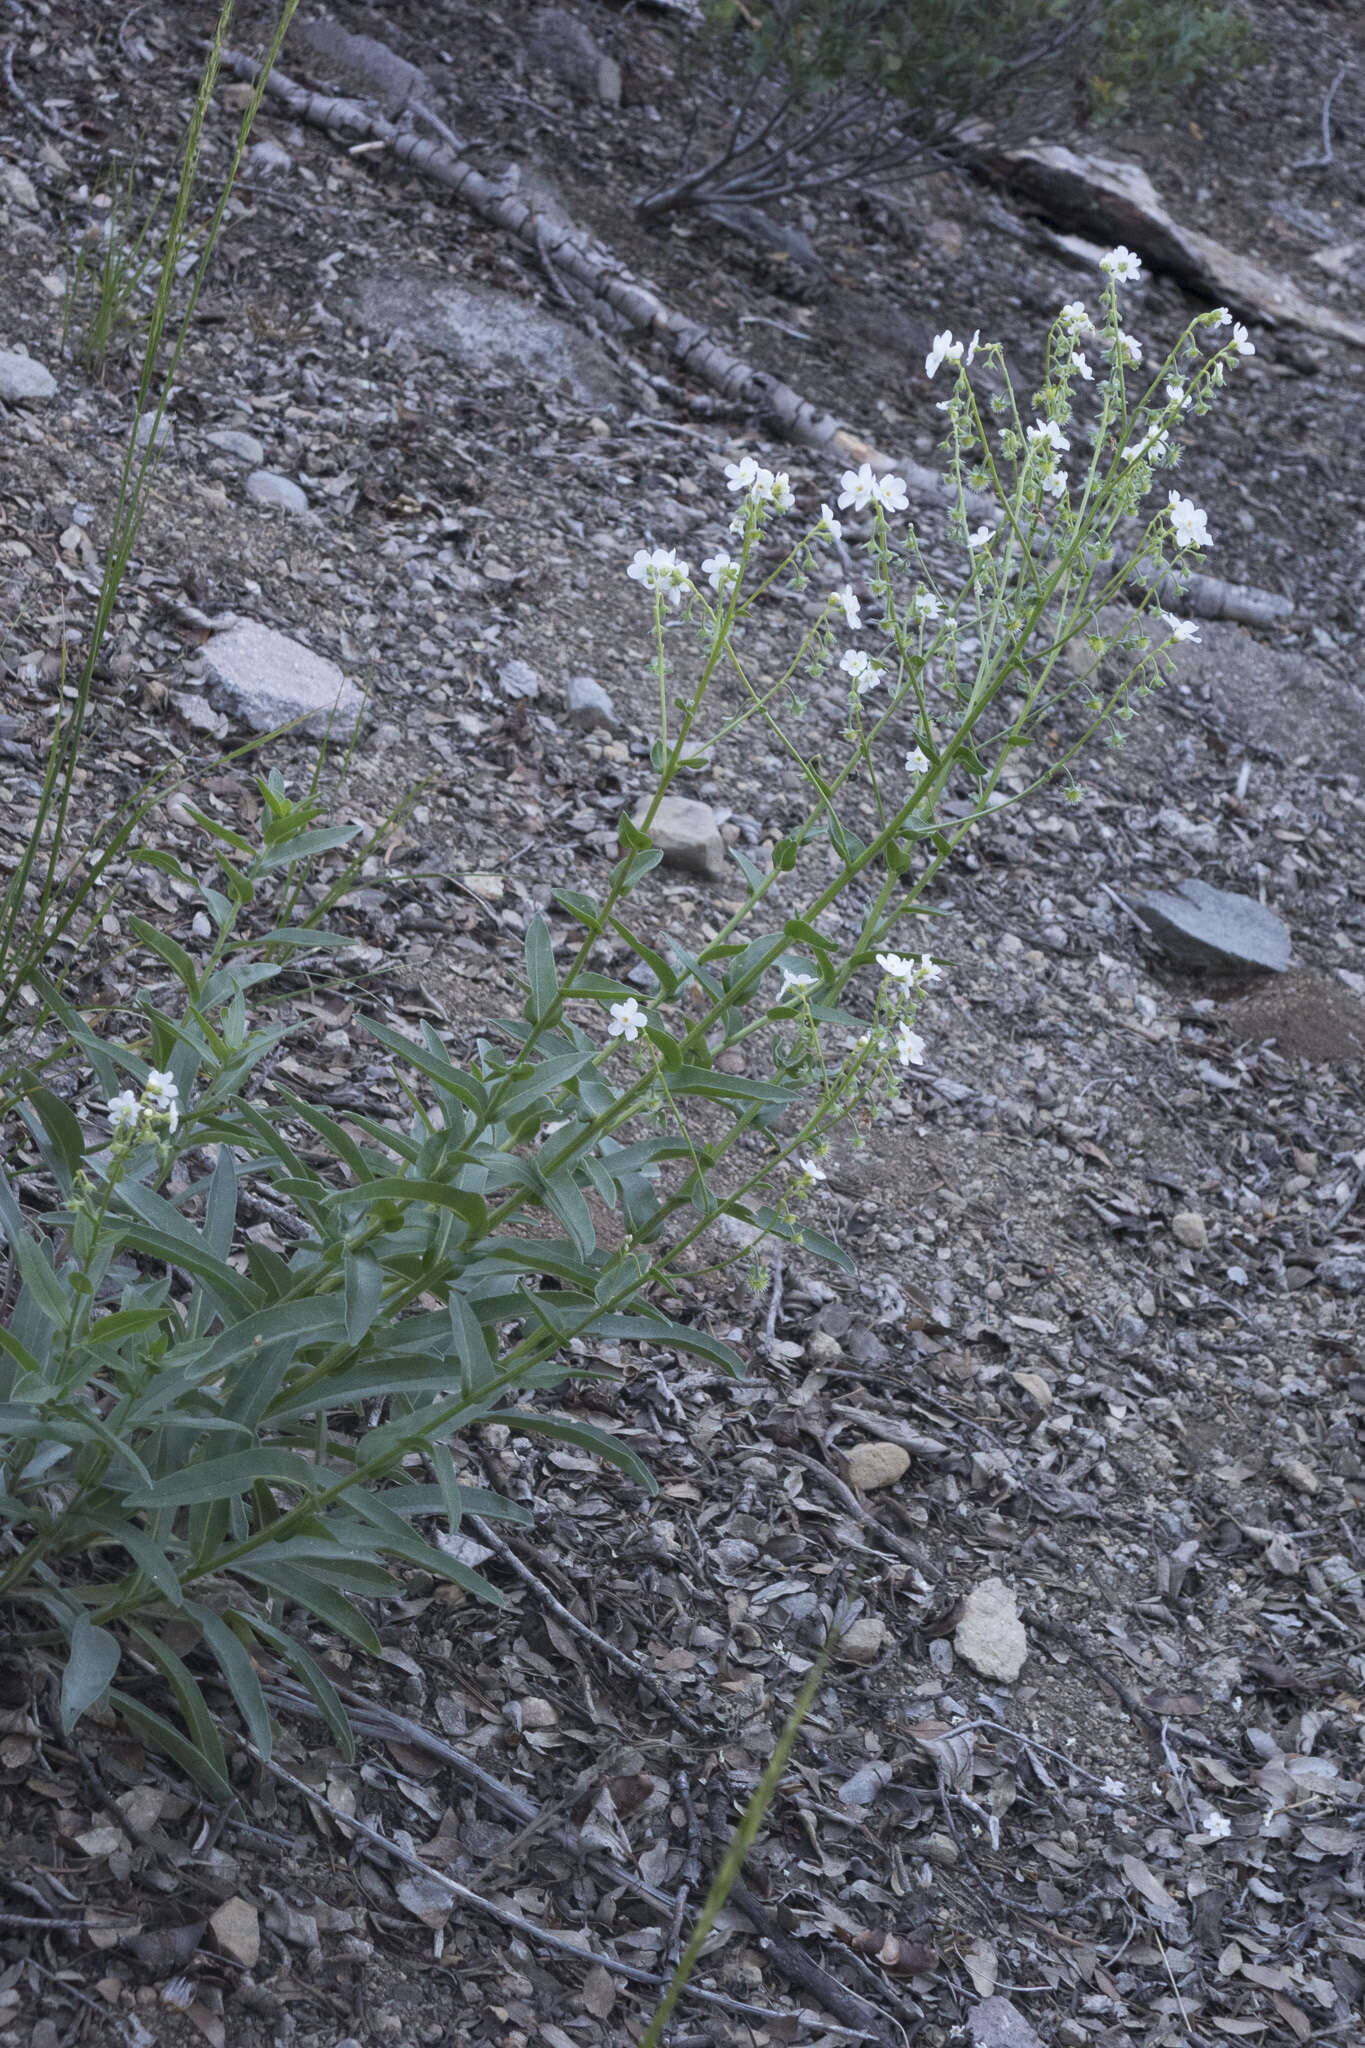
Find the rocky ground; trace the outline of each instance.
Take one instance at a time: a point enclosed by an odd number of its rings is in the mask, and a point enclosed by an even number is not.
[[[659,1353],[570,1398],[623,1433],[659,1476],[654,1500],[575,1453],[492,1432],[462,1450],[472,1475],[537,1508],[532,1541],[474,1545],[508,1598],[499,1613],[418,1584],[378,1614],[382,1667],[328,1649],[362,1734],[347,1766],[279,1687],[283,1784],[243,1767],[241,1813],[207,1814],[168,1765],[96,1723],[62,1744],[29,1674],[7,1672],[0,1738],[0,2048],[76,2044],[607,2046],[633,2041],[840,1596],[863,1602],[858,1632],[822,1690],[761,1836],[671,2036],[676,2044],[904,2040],[1001,2048],[1365,2041],[1365,1612],[1361,1440],[1365,1401],[1365,721],[1360,694],[1363,350],[1288,327],[1256,329],[1257,357],[1190,443],[1181,482],[1210,512],[1213,573],[1293,600],[1273,631],[1210,622],[1123,747],[1086,767],[1079,804],[1048,800],[995,821],[942,877],[927,1066],[860,1148],[836,1142],[812,1218],[858,1256],[854,1282],[792,1259],[755,1296],[740,1272],[694,1300],[753,1360],[739,1384]],[[93,820],[169,761],[226,823],[252,815],[250,724],[279,716],[261,694],[263,631],[282,634],[366,697],[363,740],[323,771],[332,812],[380,835],[342,914],[367,949],[362,989],[302,989],[279,1077],[339,1110],[386,1110],[394,1076],[348,1027],[358,1007],[467,1035],[514,1000],[522,932],[556,885],[595,886],[615,851],[616,819],[649,784],[648,612],[623,569],[644,541],[706,553],[728,519],[721,465],[743,452],[788,469],[803,509],[829,497],[842,462],[774,443],[650,350],[566,305],[552,266],[372,152],[265,111],[178,379],[158,484],[108,643],[80,799]],[[1027,382],[1054,308],[1094,288],[1092,263],[1000,191],[958,172],[787,209],[819,260],[809,269],[699,220],[645,233],[629,204],[682,145],[672,18],[579,4],[594,62],[555,55],[527,6],[412,5],[343,13],[426,71],[437,113],[484,173],[583,223],[671,302],[895,455],[932,464],[939,425],[921,358],[939,328],[1000,336]],[[210,9],[109,10],[8,0],[9,82],[0,103],[1,650],[0,845],[11,862],[31,817],[64,657],[87,631],[136,389],[133,333],[91,371],[62,342],[75,248],[102,216],[100,177],[135,137],[137,203],[175,166]],[[1159,124],[1087,139],[1143,163],[1169,206],[1345,315],[1363,312],[1365,73],[1347,8],[1258,4],[1268,61]],[[1289,971],[1249,978],[1176,961],[1141,928],[1139,900],[1193,879],[1268,906],[1293,942]],[[750,754],[694,784],[729,842],[761,859],[796,802],[779,759]],[[149,976],[123,921],[135,906],[190,944],[189,914],[166,879],[142,867],[107,920],[82,992],[118,1004]],[[1200,303],[1149,271],[1129,325],[1158,354]],[[734,900],[729,881],[671,874],[668,915],[699,927]],[[173,798],[155,818],[157,843],[197,859],[194,824]],[[210,185],[229,148],[236,87],[224,87],[204,163]],[[267,760],[298,782],[318,750],[295,732]],[[1332,108],[1332,162],[1316,168],[1323,94],[1353,56]],[[292,45],[283,67],[315,84],[347,84]],[[913,507],[932,558],[945,539],[929,504]],[[258,48],[267,12],[248,7],[234,35]],[[502,1913],[451,1901],[435,1869]]]

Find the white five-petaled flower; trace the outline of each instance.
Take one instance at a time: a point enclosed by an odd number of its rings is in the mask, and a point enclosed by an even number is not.
[[[925,1040],[907,1024],[901,1024],[897,1035],[896,1048],[899,1063],[905,1065],[922,1066],[924,1060]]]
[[[674,608],[682,602],[689,576],[689,565],[678,557],[675,550],[657,547],[652,550],[638,549],[627,571],[628,577],[639,582],[645,587],[662,594]]]
[[[1092,326],[1087,309],[1082,301],[1072,301],[1062,307],[1058,316],[1058,324],[1069,334],[1076,336],[1092,330]]]
[[[846,471],[841,478],[841,491],[838,501],[839,507],[862,511],[871,506],[879,506],[885,513],[906,510],[908,502],[904,480],[893,474],[878,477],[869,463],[864,462],[857,471]]]
[[[772,473],[762,470],[753,456],[745,456],[738,464],[729,462],[725,464],[727,487],[731,492],[749,492],[761,477],[769,477]]]
[[[823,1183],[827,1180],[827,1176],[823,1169],[815,1162],[809,1159],[798,1162],[802,1173],[810,1180]]]
[[[911,777],[918,779],[930,771],[931,765],[928,757],[917,744],[905,754],[905,770]]]
[[[1174,538],[1179,548],[1203,548],[1211,544],[1205,511],[1195,506],[1192,501],[1173,490],[1168,493],[1169,514]]]
[[[1232,323],[1232,316],[1227,306],[1214,309],[1211,324],[1215,329]]]
[[[817,532],[837,543],[842,537],[842,524],[828,504],[822,502],[820,525]]]
[[[1123,459],[1130,464],[1141,459],[1156,464],[1165,456],[1169,445],[1169,435],[1167,431],[1154,423],[1141,438],[1123,451]]]
[[[933,592],[918,591],[912,601],[912,611],[921,622],[931,623],[942,617],[942,606],[938,597]]]
[[[954,341],[950,330],[945,330],[935,336],[931,349],[925,360],[926,375],[932,379],[941,365],[945,360],[960,362],[964,352],[962,343]]]
[[[1063,433],[1057,422],[1050,420],[1046,420],[1029,426],[1026,431],[1028,441],[1036,446],[1044,445],[1054,453],[1069,451],[1071,445],[1069,440]]]
[[[850,585],[846,585],[840,590],[831,594],[830,603],[841,608],[850,629],[859,630],[861,626],[860,601]]]
[[[609,1006],[609,1035],[613,1038],[623,1037],[627,1043],[633,1043],[648,1023],[647,1013],[633,996]]]
[[[1188,410],[1193,401],[1182,379],[1168,380],[1165,385],[1165,392],[1168,402],[1182,412]]]
[[[1233,325],[1232,341],[1236,352],[1239,356],[1250,356],[1256,353],[1255,345],[1250,340],[1247,328],[1239,322]]]
[[[916,971],[916,977],[921,986],[929,986],[943,978],[943,970],[933,960],[929,953],[925,952],[921,954]]]
[[[1178,642],[1197,642],[1199,638],[1199,627],[1195,621],[1177,617],[1163,610],[1160,615],[1168,630],[1172,640]]]
[[[780,472],[771,478],[764,495],[780,515],[792,511],[795,501],[788,474]]]
[[[888,978],[902,984],[907,988],[913,988],[916,980],[916,965],[913,960],[895,953],[880,953],[876,956],[876,963]]]
[[[995,529],[990,524],[984,524],[968,536],[967,543],[970,550],[977,551],[986,547],[994,536]]]
[[[1135,283],[1141,276],[1141,262],[1137,255],[1124,245],[1120,245],[1100,258],[1100,268],[1118,284]]]
[[[1072,351],[1070,358],[1070,365],[1073,371],[1084,381],[1093,381],[1093,372],[1087,359],[1081,351]]]
[[[1116,1799],[1126,1797],[1126,1788],[1123,1782],[1111,1776],[1103,1778],[1100,1787],[1101,1792],[1107,1796]]]
[[[1232,1823],[1227,1815],[1215,1809],[1208,1809],[1200,1817],[1200,1832],[1207,1840],[1214,1841],[1226,1839],[1232,1834]]]
[[[170,1130],[174,1131],[179,1123],[178,1087],[171,1073],[152,1069],[149,1073],[144,1090],[143,1105],[152,1115],[165,1116],[168,1120]]]
[[[738,565],[725,549],[719,549],[715,554],[703,561],[702,568],[712,588],[719,594],[723,583],[732,581],[738,572]]]
[[[130,1090],[123,1090],[109,1099],[106,1114],[116,1136],[121,1136],[136,1129],[141,1117],[141,1104],[138,1097]]]
[[[1041,488],[1044,493],[1057,499],[1064,495],[1067,487],[1067,479],[1064,471],[1058,466],[1047,472],[1040,480]]]
[[[795,991],[799,995],[808,989],[817,985],[816,977],[810,975],[793,973],[789,970],[784,969],[782,985],[778,997],[779,1002],[785,1000],[789,992]]]
[[[1111,352],[1122,365],[1132,368],[1140,367],[1143,359],[1142,347],[1138,341],[1121,330],[1117,330],[1112,338],[1106,336],[1101,345],[1107,352]]]

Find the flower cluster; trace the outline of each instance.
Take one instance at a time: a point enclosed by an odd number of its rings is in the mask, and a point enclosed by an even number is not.
[[[784,472],[775,473],[759,465],[753,457],[746,456],[738,463],[726,463],[725,468],[727,487],[731,492],[742,493],[752,506],[771,505],[779,514],[792,510],[795,501],[788,474]],[[742,532],[744,523],[742,517],[735,522],[734,530]]]
[[[673,548],[638,549],[627,571],[628,577],[641,583],[645,588],[660,594],[675,608],[680,605],[689,587],[690,570],[687,562],[680,559]]]
[[[140,1097],[131,1090],[120,1091],[109,1100],[106,1113],[116,1139],[132,1142],[140,1137],[153,1137],[176,1131],[179,1121],[179,1093],[177,1084],[170,1073],[153,1069],[149,1073]]]

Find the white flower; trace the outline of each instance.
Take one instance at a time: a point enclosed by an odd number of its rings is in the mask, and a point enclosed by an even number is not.
[[[916,969],[914,961],[895,953],[876,954],[876,963],[887,977],[909,988],[914,986],[916,978]]]
[[[861,649],[849,649],[842,655],[839,664],[840,670],[848,674],[856,680],[866,674],[872,664],[871,657]]]
[[[968,536],[967,545],[974,552],[987,546],[993,537],[995,529],[988,524],[984,524]]]
[[[1255,345],[1250,341],[1247,328],[1241,323],[1234,323],[1232,338],[1234,348],[1239,356],[1250,356],[1256,353]]]
[[[1140,367],[1143,359],[1142,348],[1138,341],[1119,329],[1112,338],[1106,337],[1101,346],[1108,352],[1112,352],[1120,363],[1131,368]]]
[[[838,542],[842,537],[842,525],[828,504],[822,502],[819,532],[834,542]]]
[[[1202,548],[1211,544],[1207,523],[1207,513],[1173,490],[1167,496],[1173,536],[1179,548],[1195,547]]]
[[[1118,284],[1135,283],[1141,277],[1141,263],[1136,254],[1122,244],[1100,258],[1100,268]]]
[[[1220,307],[1214,310],[1211,320],[1211,324],[1215,329],[1230,324],[1233,317],[1227,307]]]
[[[627,571],[628,577],[665,596],[668,602],[675,607],[681,603],[690,573],[688,564],[678,558],[675,549],[656,548],[652,550],[638,549]]]
[[[1165,382],[1165,392],[1168,402],[1176,407],[1182,412],[1188,410],[1193,401],[1183,381],[1177,379]]]
[[[771,478],[766,493],[767,498],[779,515],[792,511],[795,501],[788,474],[780,472]]]
[[[932,379],[943,361],[948,360],[956,362],[960,361],[963,355],[963,344],[954,341],[950,330],[945,330],[934,337],[933,345],[925,360],[926,375]]]
[[[896,475],[877,476],[870,464],[865,462],[855,471],[845,472],[841,479],[841,493],[838,500],[839,507],[861,511],[875,505],[887,512],[906,510],[908,502],[904,480]]]
[[[801,994],[806,990],[817,985],[816,977],[805,974],[796,974],[784,969],[782,985],[778,997],[779,1002],[784,1001],[791,990]]]
[[[1070,365],[1074,372],[1084,381],[1093,381],[1093,373],[1087,359],[1084,354],[1078,351],[1073,351],[1070,357]]]
[[[841,479],[841,491],[837,502],[840,509],[851,508],[856,511],[863,511],[875,500],[877,491],[877,479],[869,462],[864,462],[856,472],[851,470],[844,473]]]
[[[719,594],[723,583],[733,580],[738,571],[738,566],[726,550],[720,549],[712,556],[703,561],[702,569],[713,589]]]
[[[1046,420],[1027,427],[1027,440],[1036,446],[1044,445],[1053,452],[1064,452],[1069,450],[1071,445],[1069,439],[1063,434],[1059,425],[1055,421]]]
[[[908,1024],[901,1024],[897,1036],[896,1049],[899,1062],[903,1065],[923,1066],[925,1043],[922,1037],[913,1031]]]
[[[1232,1823],[1227,1815],[1214,1809],[1210,1809],[1200,1816],[1200,1831],[1206,1839],[1213,1841],[1227,1839],[1232,1833]]]
[[[1087,309],[1082,301],[1072,301],[1062,307],[1058,316],[1058,323],[1068,334],[1076,336],[1093,330]]]
[[[966,365],[970,366],[974,360],[980,343],[980,328],[974,331],[971,341],[967,347],[965,359]]]
[[[746,456],[738,464],[727,462],[725,468],[727,487],[731,492],[749,492],[760,476],[770,474],[761,470],[756,460],[751,456]]]
[[[1058,466],[1052,469],[1040,479],[1042,491],[1046,494],[1058,499],[1065,494],[1067,483],[1065,472]]]
[[[1142,438],[1123,451],[1123,459],[1128,463],[1143,459],[1156,464],[1166,453],[1169,445],[1168,431],[1153,424]]]
[[[124,1090],[112,1097],[108,1103],[106,1113],[115,1135],[122,1136],[136,1130],[141,1114],[141,1105],[137,1096],[130,1090]]]
[[[921,622],[931,623],[942,617],[942,604],[934,593],[919,591],[912,600],[912,611]]]
[[[931,764],[927,756],[917,744],[905,754],[905,770],[911,777],[918,779],[930,771]]]
[[[916,978],[921,986],[930,986],[943,978],[943,969],[936,964],[928,952],[921,954],[916,970]]]
[[[170,1131],[177,1129],[179,1120],[178,1087],[171,1073],[151,1070],[144,1088],[143,1105],[151,1114],[167,1116]]]
[[[635,998],[631,997],[623,1001],[611,1004],[609,1008],[609,1034],[612,1038],[623,1037],[627,1043],[633,1043],[648,1022],[647,1014]]]
[[[850,585],[846,585],[840,590],[831,594],[830,603],[842,608],[848,625],[851,630],[859,630],[861,626],[860,601]]]
[[[801,1172],[811,1181],[824,1183],[827,1179],[827,1175],[818,1164],[811,1160],[802,1160],[798,1162]]]
[[[1172,640],[1179,642],[1197,642],[1199,638],[1199,627],[1195,621],[1179,618],[1163,610],[1160,615],[1168,629]]]
[[[1123,1782],[1111,1776],[1107,1776],[1101,1781],[1100,1789],[1106,1796],[1117,1799],[1126,1797],[1126,1788]]]

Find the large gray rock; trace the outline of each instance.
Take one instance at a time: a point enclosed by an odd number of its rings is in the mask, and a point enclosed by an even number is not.
[[[605,688],[590,675],[575,675],[567,679],[564,690],[568,721],[576,730],[591,731],[600,727],[615,728],[617,715],[612,698]]]
[[[578,96],[619,106],[623,84],[620,68],[616,61],[602,52],[585,24],[563,7],[547,6],[540,8],[532,19],[526,54],[531,67],[558,79]]]
[[[246,493],[251,502],[264,507],[279,509],[289,514],[300,515],[309,512],[309,502],[305,492],[296,482],[282,475],[262,469],[254,471],[246,478]]]
[[[56,381],[45,366],[22,352],[6,350],[0,352],[0,401],[8,404],[41,402],[51,399],[57,392]]]
[[[312,737],[324,737],[330,728],[335,737],[349,736],[365,704],[361,692],[335,664],[279,631],[253,621],[242,621],[226,631],[213,636],[202,651],[210,699],[222,710],[241,719],[255,731],[266,731],[302,720],[302,729]]]
[[[1013,1592],[1000,1577],[991,1577],[982,1581],[967,1597],[954,1637],[954,1649],[959,1656],[983,1677],[1010,1684],[1018,1678],[1028,1654],[1028,1642]]]
[[[618,404],[622,388],[603,350],[575,328],[514,295],[490,288],[378,270],[360,284],[355,304],[360,317],[393,344],[405,336],[420,347],[433,350],[470,372],[472,385],[491,373],[530,375],[543,380],[566,381],[578,403],[598,409]]]
[[[968,2013],[967,2022],[974,2048],[1046,2048],[1043,2040],[1031,2023],[1007,1997],[996,1995],[983,2000]]]
[[[1142,918],[1169,955],[1189,964],[1233,972],[1284,972],[1290,964],[1290,935],[1282,920],[1255,899],[1214,888],[1199,879],[1186,880],[1175,893],[1159,892],[1143,897],[1138,905]]]
[[[695,800],[664,796],[648,829],[652,844],[662,850],[664,865],[689,871],[713,880],[722,879],[726,868],[726,849],[715,814],[708,805]],[[632,821],[643,830],[650,799],[640,799]]]
[[[331,21],[294,21],[289,32],[289,49],[302,45],[314,60],[314,68],[320,66],[339,81],[381,102],[390,119],[415,106],[433,107],[440,103],[427,74],[372,36],[351,33]]]
[[[1302,650],[1267,643],[1237,625],[1217,622],[1201,624],[1201,641],[1178,644],[1169,649],[1174,672],[1213,711],[1219,724],[1232,736],[1266,747],[1286,760],[1307,754],[1319,763],[1331,762],[1333,770],[1365,775],[1365,691],[1354,681],[1341,677],[1321,659]]]
[[[261,442],[254,436],[243,431],[232,429],[222,429],[209,432],[205,437],[209,445],[223,453],[246,463],[253,469],[262,470],[265,458],[265,451]]]

